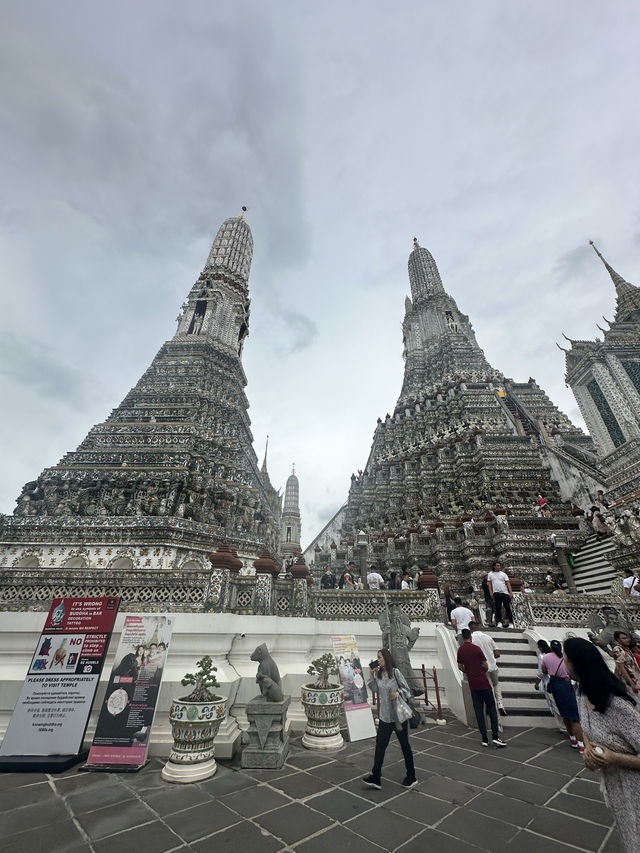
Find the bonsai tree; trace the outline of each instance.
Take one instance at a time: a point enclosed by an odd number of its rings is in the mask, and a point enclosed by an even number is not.
[[[307,671],[309,675],[316,676],[316,680],[315,687],[323,689],[327,689],[332,686],[329,678],[333,675],[338,676],[338,670],[334,656],[330,653],[326,653],[313,661]]]
[[[211,693],[210,688],[216,688],[220,686],[215,675],[217,668],[213,664],[212,658],[208,655],[196,662],[197,669],[195,674],[187,673],[181,682],[183,686],[194,685],[194,689],[188,696],[182,697],[181,701],[208,702],[221,698]]]

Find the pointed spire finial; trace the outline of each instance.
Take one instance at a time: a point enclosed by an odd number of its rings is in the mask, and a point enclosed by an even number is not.
[[[245,213],[247,212],[248,208],[248,207],[243,205],[241,209],[242,211],[239,218],[242,220],[246,219],[245,218]]]
[[[622,276],[613,269],[598,249],[593,240],[590,240],[589,242],[607,270],[617,290],[620,285],[625,286],[629,286]]]
[[[295,463],[292,463],[292,474],[295,475]]]
[[[420,248],[420,245],[418,241],[417,237],[414,236],[413,241],[414,250]]]
[[[266,438],[264,457],[261,470],[264,473],[268,472],[267,471],[267,453],[268,449],[269,435],[267,435]]]

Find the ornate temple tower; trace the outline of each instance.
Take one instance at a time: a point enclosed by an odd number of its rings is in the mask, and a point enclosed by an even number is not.
[[[257,557],[265,547],[276,554],[279,540],[279,496],[261,474],[253,447],[241,355],[249,324],[248,280],[254,240],[243,215],[225,220],[217,233],[205,265],[181,309],[175,336],[163,345],[144,375],[104,423],[94,426],[79,447],[24,487],[13,516],[7,522],[0,546],[0,566],[132,568],[206,568],[206,557],[225,537],[246,561]]]
[[[301,537],[301,523],[299,503],[299,483],[294,466],[286,484],[285,490],[284,503],[281,520],[280,545],[280,552],[284,560],[295,557],[301,553],[300,541]]]
[[[640,500],[640,289],[624,280],[607,262],[592,242],[593,248],[602,261],[616,289],[616,309],[613,322],[606,321],[609,328],[605,330],[600,327],[604,338],[593,341],[571,341],[571,348],[566,350],[566,382],[570,385],[596,447],[601,467],[607,474],[606,486],[608,502],[627,502]]]
[[[578,530],[567,500],[586,502],[598,481],[592,442],[557,409],[532,378],[525,383],[515,383],[490,366],[476,340],[470,321],[445,291],[433,256],[415,241],[408,263],[411,297],[406,299],[403,326],[405,369],[403,385],[393,414],[378,422],[366,467],[352,481],[342,529],[344,545],[350,546],[361,529],[369,536],[371,559],[389,566],[422,559],[446,576],[460,579],[486,567],[489,561],[500,557],[508,566],[533,578],[554,562],[550,537],[540,530],[549,528],[564,535]],[[554,519],[538,520],[534,511],[539,493],[554,507]],[[508,533],[515,526],[530,531],[530,535]]]

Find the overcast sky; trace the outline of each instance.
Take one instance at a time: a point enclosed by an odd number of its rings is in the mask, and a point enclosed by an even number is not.
[[[636,1],[565,0],[561,3],[420,0],[416,2],[158,2],[30,2],[4,2],[0,44],[0,435],[1,448],[0,511],[11,512],[23,485],[77,446],[92,425],[103,420],[138,380],[163,342],[173,336],[179,307],[200,272],[219,224],[246,204],[256,247],[251,276],[251,331],[243,354],[255,447],[261,459],[268,433],[271,482],[283,488],[294,461],[300,482],[304,545],[345,501],[351,472],[365,466],[377,418],[393,410],[403,376],[401,324],[409,288],[406,265],[414,234],[436,259],[446,289],[469,316],[490,364],[518,382],[532,376],[574,421],[581,424],[574,398],[564,384],[564,355],[555,346],[563,331],[572,338],[593,339],[615,306],[613,285],[587,243],[592,237],[616,270],[640,285],[639,7]]]

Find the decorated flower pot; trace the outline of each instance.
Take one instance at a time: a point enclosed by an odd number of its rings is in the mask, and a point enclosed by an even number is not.
[[[219,727],[225,716],[227,697],[217,696],[213,700],[200,702],[183,699],[173,699],[169,714],[174,742],[169,759],[162,771],[162,778],[169,782],[188,783],[201,781],[215,774],[217,767],[214,755],[214,740]]]
[[[311,684],[302,686],[301,693],[301,698],[307,719],[307,723],[301,744],[308,749],[321,750],[335,750],[341,747],[344,742],[340,732],[339,719],[343,701],[343,687],[335,684],[330,684],[326,687],[321,687]]]

